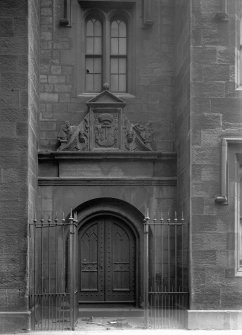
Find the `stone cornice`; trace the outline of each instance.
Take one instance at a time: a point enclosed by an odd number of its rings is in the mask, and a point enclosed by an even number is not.
[[[72,178],[64,177],[65,178],[57,177],[39,177],[38,182],[40,186],[106,186],[163,186],[176,186],[177,181],[176,177],[149,178],[111,178],[113,177],[107,178],[79,178],[81,177],[76,178],[70,177]]]
[[[133,160],[131,161],[138,160],[148,160],[153,161],[157,160],[161,161],[166,160],[176,160],[177,155],[173,152],[161,152],[151,151],[143,152],[145,151],[127,152],[119,152],[109,150],[111,151],[102,151],[84,152],[70,151],[66,152],[54,151],[45,152],[41,151],[38,154],[39,160]]]

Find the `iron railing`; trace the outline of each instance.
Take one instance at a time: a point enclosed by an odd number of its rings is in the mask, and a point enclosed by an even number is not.
[[[77,268],[76,264],[77,260],[77,221],[71,214],[68,220],[64,219],[60,220],[56,217],[53,221],[49,216],[49,220],[39,219],[41,220],[34,219],[29,228],[30,246],[30,297],[31,319],[31,328],[34,330],[55,330],[74,329],[77,321],[78,308],[77,301]]]
[[[186,328],[186,323],[189,291],[188,290],[188,224],[185,223],[183,215],[179,221],[176,214],[172,221],[169,216],[165,221],[162,217],[159,221],[155,219],[151,220],[147,211],[144,224],[144,294],[145,316],[145,322],[146,328]]]

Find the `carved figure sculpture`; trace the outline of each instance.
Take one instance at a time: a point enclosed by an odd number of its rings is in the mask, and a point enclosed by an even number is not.
[[[61,145],[58,149],[58,151],[84,151],[88,150],[89,130],[88,121],[85,117],[82,122],[77,126],[71,126],[69,121],[66,121],[65,123],[60,130],[58,135],[58,139]]]

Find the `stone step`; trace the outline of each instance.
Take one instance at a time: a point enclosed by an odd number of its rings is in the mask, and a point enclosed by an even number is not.
[[[99,307],[101,308],[93,307],[80,307],[79,310],[79,317],[143,317],[144,315],[144,310],[139,308],[122,308]]]

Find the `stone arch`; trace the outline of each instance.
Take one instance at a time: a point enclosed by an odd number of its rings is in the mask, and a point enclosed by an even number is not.
[[[114,198],[97,198],[85,202],[76,207],[74,210],[77,214],[78,226],[79,231],[85,224],[93,218],[105,215],[108,215],[116,217],[122,220],[123,223],[128,226],[130,230],[132,230],[136,240],[136,296],[135,303],[137,307],[142,305],[143,301],[143,256],[144,252],[143,233],[143,216],[141,212],[136,208],[132,205],[122,200]]]

